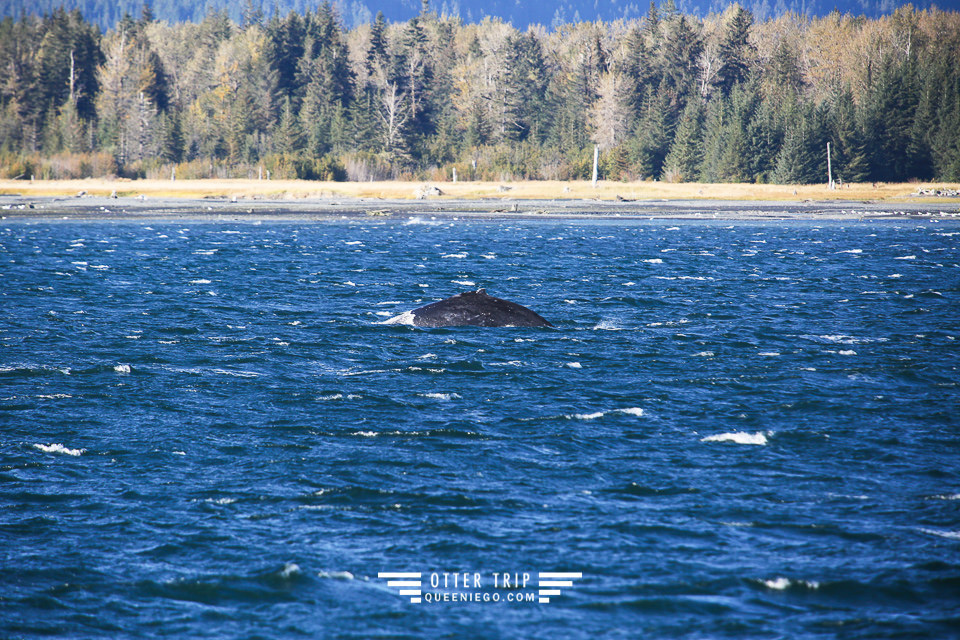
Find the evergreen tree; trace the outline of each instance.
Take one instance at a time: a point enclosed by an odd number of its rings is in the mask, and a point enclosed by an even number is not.
[[[664,91],[648,90],[644,104],[642,116],[637,125],[630,143],[630,160],[635,171],[642,176],[648,178],[657,178],[663,173],[664,163],[670,145],[672,128],[669,99]]]
[[[388,57],[387,52],[386,29],[386,22],[382,11],[378,11],[376,18],[371,27],[370,42],[367,54],[367,60],[368,70],[370,74],[374,74],[377,69],[386,69]]]
[[[960,137],[956,132],[960,131],[960,71],[954,66],[944,85],[944,98],[937,110],[936,120],[937,124],[935,131],[931,133],[929,137],[933,162],[934,174],[938,180],[949,181],[960,181]]]
[[[913,125],[918,99],[914,66],[910,60],[901,63],[887,56],[867,99],[864,124],[866,137],[869,142],[868,151],[871,167],[871,177],[876,180],[895,181],[917,176],[918,169],[914,163],[914,159],[906,153],[912,139]]]
[[[408,122],[408,129],[411,135],[422,137],[430,134],[432,127],[431,103],[427,95],[432,79],[433,72],[428,53],[428,41],[419,17],[413,17],[404,31],[401,50],[403,86],[410,112]]]
[[[503,133],[507,139],[523,140],[532,135],[536,139],[542,138],[548,126],[549,114],[546,108],[547,74],[546,65],[540,42],[530,34],[513,36],[508,41],[503,80],[501,86],[505,125]]]
[[[691,182],[699,179],[702,156],[703,126],[703,107],[700,100],[693,99],[688,102],[678,123],[674,140],[664,161],[663,174],[663,179],[672,182]]]
[[[826,125],[822,109],[816,109],[808,105],[802,105],[793,118],[793,124],[786,131],[783,145],[777,157],[775,168],[772,177],[773,181],[780,184],[806,184],[823,183],[827,182],[825,138]]]
[[[246,0],[241,15],[241,28],[248,29],[254,26],[263,26],[265,17],[264,13],[260,4],[254,0]]]
[[[701,150],[700,173],[700,181],[711,183],[721,181],[721,174],[719,166],[719,160],[722,154],[725,125],[728,118],[728,97],[720,95],[707,103],[704,116],[703,141]]]
[[[176,111],[171,111],[160,115],[160,156],[165,162],[178,163],[182,161],[184,156],[184,138],[180,116]]]
[[[778,120],[778,109],[782,106],[769,97],[764,96],[760,101],[747,127],[748,155],[744,160],[747,171],[747,177],[751,180],[762,183],[770,182],[777,154],[782,144],[783,138],[783,128]]]
[[[857,112],[852,93],[847,89],[838,96],[834,102],[833,115],[832,149],[834,173],[838,181],[850,183],[862,182],[868,179],[870,171],[866,140],[857,117]]]
[[[75,100],[78,115],[85,119],[92,119],[95,113],[94,102],[98,88],[96,70],[103,60],[98,36],[95,29],[86,24],[78,12],[68,13],[60,8],[44,19],[42,25],[43,34],[35,63],[38,94],[34,97],[39,120],[43,121],[51,110],[54,114],[68,100]]]
[[[715,83],[724,93],[729,93],[735,85],[746,80],[756,57],[756,51],[749,41],[749,32],[754,20],[752,14],[744,9],[738,3],[731,6],[731,14],[728,20],[720,46],[719,54],[720,64]]]
[[[273,136],[273,147],[275,152],[282,155],[293,156],[305,147],[301,127],[292,107],[292,100],[288,97],[284,97],[280,118]],[[305,123],[308,127],[318,123],[309,121]]]
[[[297,81],[298,77],[298,65],[304,54],[305,27],[303,18],[298,14],[291,11],[286,18],[282,20],[275,14],[268,25],[267,31],[269,40],[268,55],[271,65],[277,75],[277,89],[281,96],[293,99],[298,94],[300,86]]]
[[[663,50],[663,81],[659,86],[670,95],[672,107],[676,113],[682,109],[688,98],[695,93],[696,82],[699,71],[698,60],[702,51],[702,42],[698,33],[690,24],[685,16],[681,16],[668,28]]]
[[[753,121],[759,97],[757,87],[752,84],[741,85],[737,83],[730,95],[729,106],[729,114],[721,134],[719,153],[716,164],[716,172],[720,179],[733,182],[754,181],[755,177],[751,171],[749,160],[756,152],[751,147],[752,138],[749,124]]]
[[[141,29],[145,26],[155,22],[155,18],[151,3],[149,1],[144,3],[142,7],[140,20],[138,25]]]
[[[368,85],[362,89],[348,107],[347,120],[349,124],[348,139],[353,149],[364,151],[374,151],[378,149],[377,136],[378,123],[379,119],[376,89]]]

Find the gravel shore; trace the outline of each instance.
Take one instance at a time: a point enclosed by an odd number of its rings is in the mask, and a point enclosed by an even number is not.
[[[0,195],[0,220],[132,221],[138,220],[251,221],[308,220],[327,220],[345,218],[406,218],[427,216],[441,218],[653,218],[703,220],[852,220],[887,218],[928,218],[960,221],[960,207],[956,201],[929,204],[875,203],[848,201],[809,201],[653,200],[580,200],[478,199],[394,200],[371,198],[330,198],[291,200],[181,199],[177,198],[43,197]]]

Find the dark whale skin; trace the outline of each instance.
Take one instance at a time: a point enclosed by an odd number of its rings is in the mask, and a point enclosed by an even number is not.
[[[411,324],[418,327],[446,327],[467,326],[490,327],[552,327],[553,325],[535,312],[521,305],[488,295],[484,289],[467,292],[418,308],[387,321],[392,324]]]

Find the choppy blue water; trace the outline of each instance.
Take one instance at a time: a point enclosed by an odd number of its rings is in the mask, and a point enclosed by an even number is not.
[[[273,638],[468,637],[647,637],[860,638],[956,636],[960,618],[960,304],[960,226],[934,222],[789,223],[549,221],[414,221],[301,223],[5,223],[0,240],[0,636]],[[407,309],[475,287],[528,306],[556,324],[556,329],[420,329],[376,324]],[[420,604],[378,575],[383,572],[421,573]],[[539,572],[582,573],[540,604]],[[503,589],[502,573],[528,573],[527,587]],[[446,573],[470,572],[470,584],[454,589]]]

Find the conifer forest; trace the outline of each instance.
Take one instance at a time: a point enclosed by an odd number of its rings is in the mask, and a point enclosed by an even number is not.
[[[105,32],[74,10],[0,21],[0,178],[289,178],[363,181],[389,179],[449,180],[455,170],[460,180],[574,180],[590,178],[596,144],[601,179],[691,182],[826,183],[828,142],[834,178],[842,182],[960,181],[960,12],[904,7],[877,19],[834,12],[819,18],[789,13],[762,21],[738,4],[702,18],[681,13],[667,0],[636,19],[517,28],[493,17],[474,24],[424,8],[407,22],[387,22],[381,15],[350,30],[327,1],[305,12],[267,15],[250,4],[238,23],[222,11],[210,11],[202,21],[171,24],[154,18],[148,5]]]

